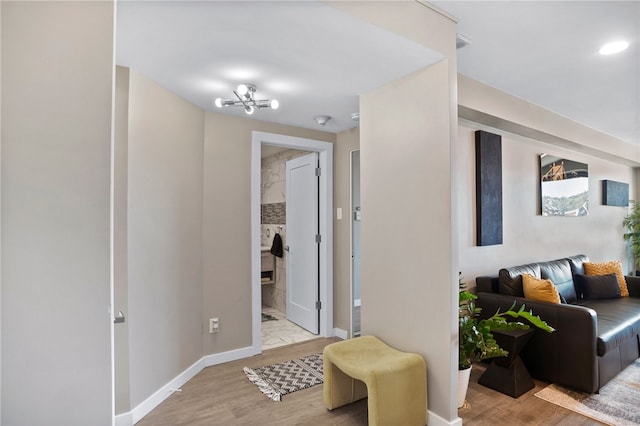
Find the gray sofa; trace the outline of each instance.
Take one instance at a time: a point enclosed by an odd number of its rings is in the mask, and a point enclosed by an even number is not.
[[[518,307],[523,304],[557,330],[553,334],[536,329],[532,338],[520,354],[530,373],[534,378],[591,393],[596,392],[616,375],[640,356],[640,277],[626,277],[630,297],[596,298],[584,298],[585,293],[575,282],[584,280],[584,263],[590,261],[586,255],[577,255],[572,257],[505,268],[501,269],[497,276],[476,277],[477,304],[482,310],[481,317],[489,317],[499,309],[503,311],[509,308],[515,301]],[[541,279],[551,279],[560,293],[563,303],[557,304],[525,299],[522,287],[522,276],[525,272]]]

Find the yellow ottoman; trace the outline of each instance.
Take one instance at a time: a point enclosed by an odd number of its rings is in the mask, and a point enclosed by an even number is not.
[[[427,397],[426,380],[426,365],[423,357],[417,354],[401,352],[392,348],[373,336],[363,336],[356,338],[331,344],[324,348],[323,355],[324,382],[323,387],[323,398],[326,408],[330,410],[353,402],[368,396],[368,407],[369,425],[381,426],[410,425],[422,426],[426,424]]]

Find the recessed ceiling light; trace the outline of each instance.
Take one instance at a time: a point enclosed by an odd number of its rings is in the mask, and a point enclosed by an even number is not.
[[[613,54],[618,53],[628,48],[629,43],[623,40],[618,40],[620,41],[616,41],[609,43],[605,44],[598,52],[602,55],[609,55]]]

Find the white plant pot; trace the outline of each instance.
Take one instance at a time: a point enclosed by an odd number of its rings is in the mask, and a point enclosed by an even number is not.
[[[463,407],[465,401],[468,388],[469,381],[470,379],[471,367],[463,370],[458,370],[458,386],[457,390],[458,392],[457,407],[459,408]]]

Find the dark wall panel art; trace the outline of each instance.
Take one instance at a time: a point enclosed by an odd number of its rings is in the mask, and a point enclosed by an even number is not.
[[[503,243],[502,189],[501,136],[483,131],[475,131],[476,164],[476,220],[477,242],[478,246],[498,245]]]
[[[601,204],[611,206],[620,206],[625,207],[629,205],[629,184],[625,183],[608,180],[602,180],[602,188],[603,200]]]

